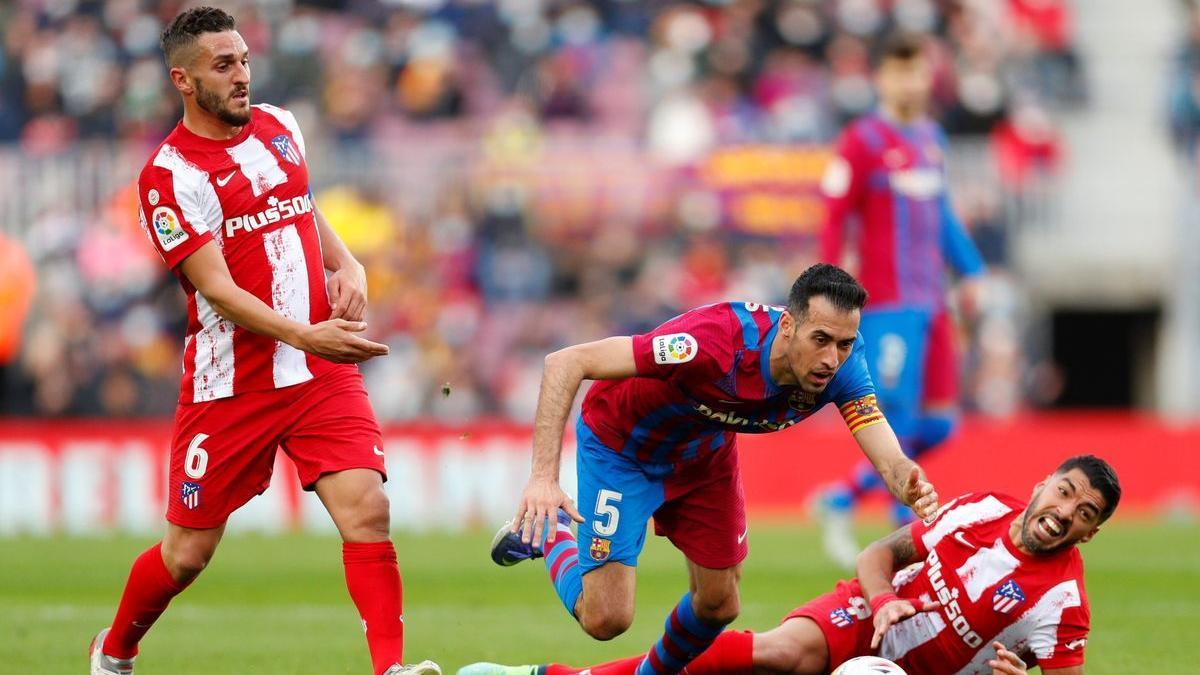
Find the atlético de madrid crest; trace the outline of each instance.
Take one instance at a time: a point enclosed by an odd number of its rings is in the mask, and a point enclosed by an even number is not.
[[[287,135],[281,134],[272,139],[271,143],[281,157],[293,164],[299,166],[300,164],[300,156],[290,139]]]

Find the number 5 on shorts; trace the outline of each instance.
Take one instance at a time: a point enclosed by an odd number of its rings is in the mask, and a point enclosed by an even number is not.
[[[185,456],[184,469],[187,476],[193,479],[201,479],[205,474],[207,469],[208,459],[208,452],[199,445],[208,439],[209,435],[202,433],[198,433],[193,439],[189,445]]]
[[[605,518],[605,522],[601,524],[598,519],[593,529],[598,535],[607,537],[611,536],[617,531],[620,515],[616,504],[622,500],[622,493],[606,489],[601,489],[598,494],[595,510],[596,516]]]

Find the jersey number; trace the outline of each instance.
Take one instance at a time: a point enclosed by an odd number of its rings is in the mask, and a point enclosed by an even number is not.
[[[607,537],[612,535],[617,531],[619,520],[619,512],[616,504],[622,500],[622,493],[606,489],[601,489],[598,494],[595,510],[596,516],[605,518],[605,522],[601,525],[598,520],[593,528],[598,535]]]
[[[189,445],[185,456],[184,469],[187,476],[194,479],[201,479],[205,474],[207,469],[208,459],[208,452],[199,445],[208,439],[209,435],[201,433],[195,436]]]

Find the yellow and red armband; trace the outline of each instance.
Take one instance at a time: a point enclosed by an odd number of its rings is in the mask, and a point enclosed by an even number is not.
[[[879,408],[875,394],[870,394],[841,405],[839,410],[851,433],[856,433],[862,429],[886,420]]]

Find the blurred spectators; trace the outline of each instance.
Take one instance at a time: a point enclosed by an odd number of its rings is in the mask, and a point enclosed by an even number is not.
[[[318,204],[369,271],[371,332],[392,346],[392,354],[363,368],[381,419],[460,418],[484,414],[530,419],[544,353],[571,342],[645,330],[689,306],[729,298],[782,302],[792,278],[812,259],[812,203],[822,146],[846,120],[872,107],[871,52],[884,34],[897,28],[926,34],[937,66],[936,109],[962,151],[969,186],[960,205],[998,273],[1007,262],[1006,230],[1023,211],[1011,208],[1056,170],[1063,149],[1053,121],[1059,110],[1082,102],[1086,90],[1064,0],[733,0],[726,2],[591,0],[248,0],[217,3],[232,11],[251,50],[252,98],[293,108],[304,125]],[[4,412],[46,415],[136,415],[169,413],[174,403],[181,347],[181,296],[137,228],[131,181],[155,144],[179,121],[180,109],[158,53],[157,34],[185,3],[175,0],[17,0],[0,5],[0,145],[0,176],[17,188],[0,198],[3,228],[20,235],[38,269],[39,286],[23,349],[4,377]],[[1007,347],[993,349],[1005,362],[982,369],[1008,378],[988,393],[1020,382]],[[722,148],[808,148],[752,151],[714,159]],[[980,396],[1009,411],[1013,396]],[[988,335],[1017,333],[1011,325]]]

